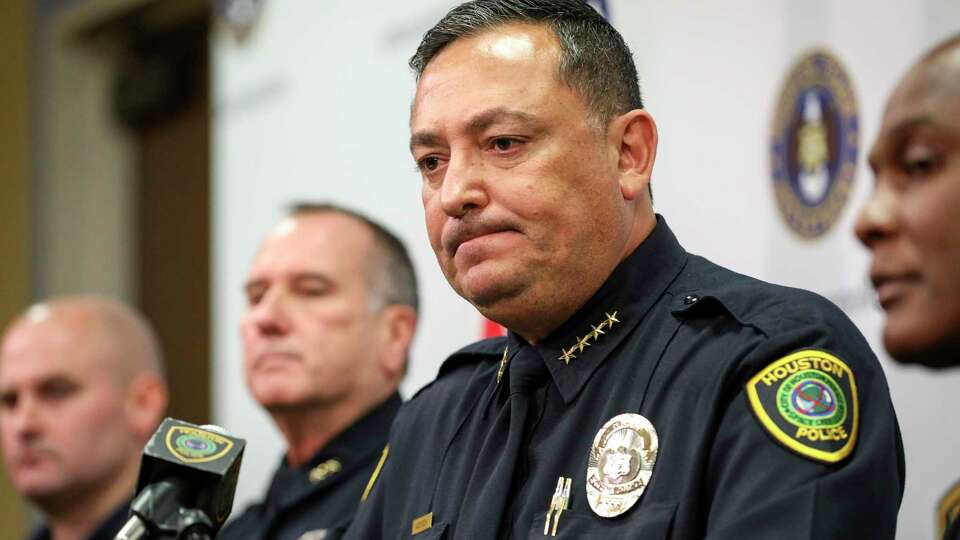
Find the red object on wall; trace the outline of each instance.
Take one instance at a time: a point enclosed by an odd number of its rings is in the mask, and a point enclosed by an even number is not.
[[[485,338],[502,336],[506,335],[506,328],[499,324],[493,321],[484,318],[483,329],[483,333],[482,337]]]

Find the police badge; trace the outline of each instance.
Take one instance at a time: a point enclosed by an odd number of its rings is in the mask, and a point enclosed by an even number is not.
[[[658,446],[658,435],[652,423],[642,415],[631,413],[623,413],[612,418],[604,424],[595,437],[588,461],[586,488],[588,502],[592,510],[601,517],[616,517],[626,512],[639,500],[649,481],[657,458]]]

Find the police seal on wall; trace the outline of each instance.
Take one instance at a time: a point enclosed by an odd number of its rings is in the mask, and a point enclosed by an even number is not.
[[[825,234],[837,220],[848,198],[854,180],[859,140],[859,127],[856,99],[848,76],[839,61],[825,50],[815,50],[803,56],[795,65],[785,81],[773,119],[771,151],[771,164],[775,195],[779,209],[790,228],[802,237],[815,238]]]

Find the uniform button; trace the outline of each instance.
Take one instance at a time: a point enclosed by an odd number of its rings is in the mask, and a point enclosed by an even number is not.
[[[684,297],[683,302],[686,305],[692,305],[696,303],[700,300],[700,297],[695,295],[688,295]]]

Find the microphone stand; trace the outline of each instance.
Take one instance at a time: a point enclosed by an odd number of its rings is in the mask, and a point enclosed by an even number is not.
[[[165,480],[148,486],[131,502],[131,516],[114,540],[214,540],[214,527],[209,517],[201,510],[184,508],[177,495],[183,486],[177,480]]]

